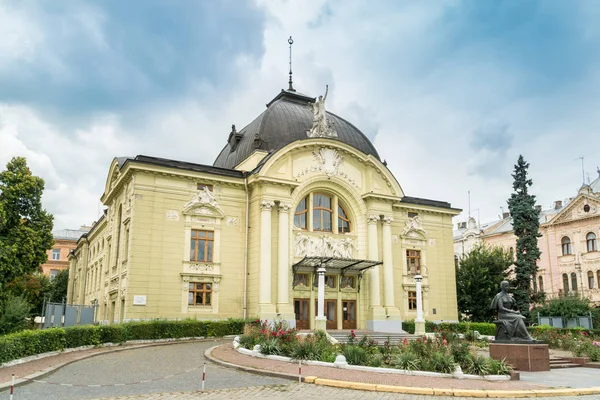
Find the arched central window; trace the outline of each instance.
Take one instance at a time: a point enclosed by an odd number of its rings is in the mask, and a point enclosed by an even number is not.
[[[332,218],[333,214],[332,201],[332,197],[322,194],[315,193],[313,196],[313,231],[319,231],[332,232]]]
[[[294,226],[297,228],[319,232],[328,232],[344,234],[352,232],[352,227],[351,218],[341,199],[337,195],[315,192],[301,199],[296,208],[294,216]]]
[[[569,237],[566,236],[561,239],[562,251],[562,255],[568,255],[572,254],[571,242]]]
[[[589,252],[598,251],[597,241],[595,233],[591,232],[586,235],[587,252],[588,251]]]

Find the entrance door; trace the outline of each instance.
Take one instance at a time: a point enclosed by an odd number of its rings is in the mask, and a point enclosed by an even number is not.
[[[342,325],[342,329],[356,329],[356,300],[343,300],[342,303],[343,318]]]
[[[305,329],[309,329],[309,299],[294,299],[294,305],[296,324],[296,329],[301,330]]]
[[[329,299],[324,299],[324,312],[326,319],[326,329],[333,330],[337,329],[337,300]],[[315,301],[315,316],[318,315],[318,301]]]

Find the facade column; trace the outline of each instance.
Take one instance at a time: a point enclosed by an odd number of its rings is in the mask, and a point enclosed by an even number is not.
[[[295,327],[295,317],[293,307],[290,303],[289,294],[290,281],[289,277],[290,273],[289,256],[289,236],[290,232],[289,227],[289,212],[292,207],[291,204],[281,202],[279,205],[279,221],[278,244],[278,281],[277,308],[278,318],[286,320],[291,327]]]
[[[391,224],[393,221],[392,217],[385,216],[382,219],[383,226],[382,231],[383,257],[383,266],[384,288],[384,307],[395,307],[394,294],[393,258],[392,253],[392,239]]]
[[[416,299],[417,315],[415,321],[415,335],[425,335],[425,321],[423,318],[422,295],[422,275],[415,275],[416,289]]]
[[[380,291],[380,287],[379,266],[374,266],[369,273],[369,313],[367,319],[367,329],[375,331],[377,330],[380,322],[385,322],[385,312],[381,306]],[[374,261],[379,261],[378,240],[378,229],[377,225],[379,220],[379,215],[370,214],[367,218],[368,259]]]
[[[315,330],[326,330],[326,318],[324,314],[324,294],[325,290],[324,275],[326,271],[325,267],[320,266],[317,270],[318,276],[318,288],[317,311],[317,315],[315,318]]]
[[[271,279],[271,226],[271,217],[272,209],[275,205],[273,201],[267,200],[263,200],[260,205],[261,207],[260,262],[259,283],[260,287],[259,294],[259,305],[258,310],[260,319],[274,320],[276,315],[275,305],[272,302]]]

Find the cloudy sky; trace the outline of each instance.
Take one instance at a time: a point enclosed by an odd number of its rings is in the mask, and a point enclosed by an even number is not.
[[[287,37],[294,36],[294,77],[296,90],[315,96],[330,84],[329,110],[350,120],[371,138],[408,195],[448,201],[467,211],[470,189],[472,214],[487,222],[498,217],[512,189],[511,171],[520,153],[531,163],[530,171],[539,203],[548,207],[556,200],[574,196],[582,181],[581,155],[588,178],[595,180],[600,159],[600,7],[598,0],[428,1],[292,0],[220,1],[22,1],[0,0],[0,163],[3,169],[12,156],[26,156],[34,173],[46,179],[44,206],[55,215],[55,228],[76,228],[97,219],[101,205],[99,201],[110,163],[114,156],[145,154],[211,165],[226,141],[232,122],[241,128],[264,110],[265,104],[287,85],[288,52]]]

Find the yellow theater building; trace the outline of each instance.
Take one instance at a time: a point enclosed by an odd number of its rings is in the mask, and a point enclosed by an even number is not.
[[[222,319],[244,317],[286,321],[300,329],[368,329],[383,332],[402,332],[401,321],[418,317],[436,321],[458,321],[457,312],[452,217],[461,212],[446,202],[407,196],[368,138],[350,122],[325,110],[326,95],[315,98],[296,92],[290,85],[269,102],[263,113],[239,131],[233,126],[225,145],[212,166],[146,156],[116,157],[110,166],[101,200],[106,208],[104,215],[79,241],[70,258],[68,301],[75,304],[97,304],[96,320],[101,323],[162,318]]]

